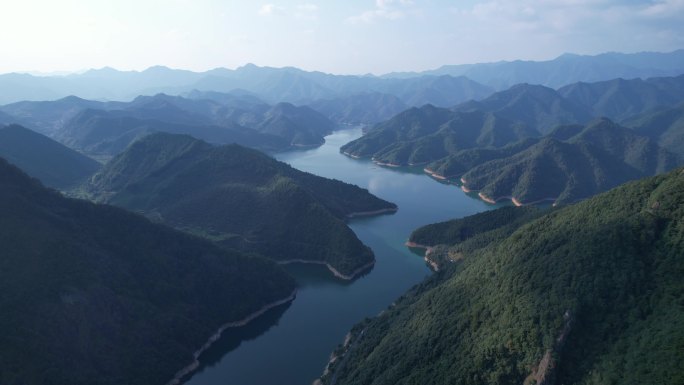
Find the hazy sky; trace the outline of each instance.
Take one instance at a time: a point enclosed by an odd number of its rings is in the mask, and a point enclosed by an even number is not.
[[[553,58],[565,52],[592,54],[604,52],[670,51],[684,47],[684,0],[643,1],[629,0],[511,0],[485,1],[397,0],[271,0],[263,1],[201,0],[2,0],[0,24],[0,72],[23,71],[68,71],[109,66],[119,69],[144,69],[155,64],[200,71],[220,67],[234,68],[251,62],[263,66],[294,66],[309,70],[353,74],[432,69],[441,65],[517,59],[543,60]]]

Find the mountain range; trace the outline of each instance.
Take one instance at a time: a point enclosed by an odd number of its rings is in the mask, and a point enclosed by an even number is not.
[[[245,92],[271,103],[287,102],[300,105],[310,103],[316,100],[346,97],[371,92],[387,93],[401,98],[404,103],[419,105],[433,103],[446,106],[474,98],[480,98],[491,93],[493,89],[463,77],[425,75],[410,79],[385,79],[374,76],[333,75],[320,72],[309,72],[291,67],[280,68],[262,67],[249,64],[234,70],[220,68],[200,73],[158,66],[142,71],[119,71],[109,68],[105,68],[67,76],[41,77],[15,73],[0,75],[0,104],[7,104],[21,101],[54,100],[73,95],[86,99],[128,101],[139,95],[152,95],[160,93],[175,95],[186,94],[195,90],[202,92]]]
[[[425,172],[440,180],[451,179],[460,180],[465,191],[477,191],[482,199],[492,202],[502,199],[511,199],[517,204],[545,201],[563,203],[585,198],[628,181],[668,170],[684,162],[682,147],[681,103],[684,99],[684,76],[627,81],[619,80],[596,83],[578,83],[556,90],[537,85],[521,84],[494,94],[480,101],[470,101],[448,109],[429,105],[410,109],[374,126],[362,137],[343,146],[340,151],[354,158],[370,158],[379,164],[389,166],[424,166]],[[623,128],[604,117],[597,120],[593,116],[605,116],[623,120],[631,129]],[[630,111],[631,115],[619,111]]]
[[[669,53],[651,52],[643,52],[630,54],[620,53],[605,53],[597,55],[586,55],[564,54],[554,59],[545,61],[526,61],[522,60],[475,64],[453,65],[446,65],[434,70],[417,73],[396,73],[384,75],[386,77],[411,77],[421,75],[441,75],[464,76],[498,90],[506,89],[516,84],[525,83],[536,84],[554,88],[577,82],[595,82],[618,78],[630,79],[681,75],[684,64],[684,48]]]
[[[593,82],[622,77],[628,79],[681,75],[684,71],[684,49],[668,53],[652,53],[646,52],[630,54],[610,53],[592,56],[566,54],[550,61],[518,61],[444,66],[438,69],[419,73],[397,73],[380,76],[367,75],[361,76],[328,74],[314,71],[310,72],[291,67],[278,68],[264,67],[248,64],[233,70],[219,68],[203,72],[194,72],[157,66],[143,71],[118,71],[108,67],[65,76],[36,76],[15,73],[0,75],[0,105],[26,100],[54,100],[73,95],[88,99],[128,101],[139,95],[151,95],[159,93],[178,95],[193,90],[227,92],[241,89],[254,94],[269,103],[288,102],[296,104],[307,104],[320,99],[334,99],[372,92],[386,93],[397,97],[410,106],[420,106],[427,103],[445,107],[469,100],[482,98],[497,90],[502,90],[519,83],[530,83],[556,88],[580,81]]]
[[[525,204],[548,201],[560,204],[587,198],[631,180],[666,172],[682,164],[683,160],[659,146],[651,139],[638,135],[634,131],[617,125],[607,119],[601,119],[584,126],[562,127],[525,149],[510,156],[505,149],[499,158],[492,156],[490,160],[474,166],[461,176],[462,188],[468,191],[478,191],[481,198],[488,201],[510,199],[516,204]]]
[[[153,132],[167,132],[192,135],[198,138],[217,144],[237,143],[267,151],[273,151],[301,147],[317,146],[324,142],[323,137],[333,131],[335,124],[319,113],[305,106],[294,106],[288,103],[281,103],[271,106],[249,95],[191,93],[189,97],[173,96],[158,94],[154,96],[139,96],[131,102],[100,102],[82,99],[72,96],[55,101],[31,102],[20,102],[0,107],[5,114],[14,117],[13,121],[54,138],[72,148],[92,156],[107,159],[119,153],[135,140]]]

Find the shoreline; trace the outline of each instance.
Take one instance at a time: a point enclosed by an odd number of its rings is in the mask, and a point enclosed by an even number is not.
[[[361,159],[361,157],[357,155],[352,154],[349,152],[343,151],[342,154],[352,158],[355,159]]]
[[[428,168],[424,168],[423,171],[431,177],[432,177],[439,180],[447,180],[449,179],[445,176],[438,174],[434,171]]]
[[[425,254],[423,259],[430,265],[435,272],[439,271],[440,269],[438,262],[431,259],[429,256],[434,250],[434,246],[423,245],[410,241],[406,241],[405,246],[412,248],[418,248],[425,249]]]
[[[491,198],[487,196],[480,192],[478,196],[484,201],[491,204],[495,204],[502,200],[511,200],[512,204],[518,207],[537,204],[548,201],[556,202],[557,198],[550,197],[548,198],[544,198],[531,202],[527,202],[525,203],[521,202],[516,198],[512,196],[503,196],[495,198]],[[555,202],[553,205],[555,206]]]
[[[298,259],[292,259],[294,260],[276,261],[277,264],[282,265],[294,264],[296,263],[309,264],[324,265],[332,272],[335,277],[345,280],[350,281],[358,277],[362,273],[366,271],[375,265],[375,260],[372,261],[360,267],[353,271],[348,275],[340,272],[328,263],[324,261],[318,261]]]
[[[398,207],[393,207],[395,208],[387,208],[369,211],[355,212],[350,213],[345,216],[349,219],[353,218],[371,216],[380,215],[378,214],[394,213],[398,211]]]
[[[513,203],[517,206],[521,206],[530,205],[536,204],[549,201],[554,201],[553,206],[556,206],[556,202],[558,198],[550,197],[546,198],[544,198],[531,202],[527,203],[523,203],[519,201],[515,198],[512,198]]]
[[[181,383],[183,378],[195,371],[199,367],[200,363],[198,359],[200,355],[210,347],[215,342],[220,339],[221,335],[226,329],[231,328],[244,326],[253,320],[262,315],[269,310],[275,307],[285,304],[294,300],[296,296],[297,290],[296,288],[291,294],[284,298],[265,305],[258,310],[237,321],[229,322],[224,324],[211,336],[209,338],[205,344],[193,353],[194,358],[193,362],[177,372],[173,378],[166,385],[177,385]]]
[[[425,165],[431,163],[428,161],[423,161],[425,162],[414,163],[408,162],[408,166],[411,167],[413,167]]]
[[[488,203],[492,204],[496,204],[498,200],[507,199],[512,199],[512,197],[508,196],[503,197],[499,197],[496,199],[491,198],[485,195],[485,194],[481,192],[477,194],[480,198],[482,200]]]
[[[402,165],[393,163],[382,162],[372,158],[372,162],[380,166],[382,166],[396,168],[402,167]]]

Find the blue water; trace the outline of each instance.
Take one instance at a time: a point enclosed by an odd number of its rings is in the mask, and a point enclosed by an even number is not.
[[[287,266],[288,271],[295,276],[300,286],[296,299],[291,303],[272,310],[247,326],[226,331],[221,340],[201,357],[201,367],[186,383],[192,385],[308,385],[322,373],[331,353],[354,324],[365,318],[375,316],[411,287],[431,273],[422,258],[411,252],[404,245],[411,231],[422,225],[469,215],[495,207],[462,192],[458,187],[437,182],[418,170],[399,170],[380,167],[369,161],[351,159],[339,153],[340,146],[361,136],[361,129],[349,129],[334,133],[326,138],[326,144],[316,149],[277,154],[276,158],[301,170],[355,184],[368,189],[371,193],[397,204],[400,208],[396,214],[352,220],[349,225],[363,242],[374,250],[376,261],[375,267],[367,274],[352,282],[347,282],[334,278],[323,266],[301,265]]]

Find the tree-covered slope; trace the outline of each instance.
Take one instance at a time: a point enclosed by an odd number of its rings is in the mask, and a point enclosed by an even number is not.
[[[400,165],[428,163],[442,160],[463,150],[474,148],[481,149],[489,149],[503,147],[525,138],[536,137],[550,132],[559,125],[588,122],[591,118],[590,109],[564,98],[554,90],[546,87],[526,84],[520,84],[507,90],[496,93],[480,101],[471,101],[455,106],[450,110],[437,108],[430,105],[407,110],[384,122],[378,124],[364,136],[342,147],[342,152],[357,157],[372,157],[380,162]]]
[[[684,378],[684,283],[681,279],[684,268],[684,171],[680,169],[667,174],[630,183],[578,204],[559,209],[521,226],[513,233],[466,252],[462,260],[432,277],[405,295],[379,316],[356,326],[346,347],[338,350],[338,358],[323,379],[325,384],[568,384],[681,384]]]
[[[38,179],[47,186],[60,189],[66,189],[74,186],[84,181],[98,170],[101,165],[97,162],[45,136],[18,125],[12,125],[0,128],[0,156],[14,164],[33,177]]]
[[[85,109],[108,109],[110,104],[103,102],[82,99],[75,96],[68,96],[66,97],[52,101],[23,101],[1,106],[0,111],[4,112],[14,117],[13,123],[17,123],[43,134],[48,135],[52,135],[74,116]]]
[[[107,158],[118,154],[134,141],[151,133],[160,132],[179,134],[187,134],[206,141],[219,144],[236,143],[265,150],[280,150],[288,148],[288,143],[281,138],[271,135],[259,133],[254,130],[232,123],[222,125],[177,123],[149,118],[136,117],[124,111],[84,110],[75,116],[54,135],[56,139],[70,147],[91,155]]]
[[[440,107],[449,107],[470,100],[478,100],[490,95],[494,91],[489,87],[485,86],[466,77],[445,75],[435,76],[430,75],[406,79],[383,79],[374,89],[384,93],[395,95],[408,105],[419,107],[427,104],[431,104]]]
[[[10,385],[85,384],[164,384],[195,359],[194,355],[223,324],[240,320],[269,304],[287,297],[293,292],[296,283],[271,261],[221,249],[208,242],[151,222],[137,215],[118,208],[62,197],[0,158],[0,329],[0,383]]]
[[[324,143],[324,136],[330,134],[336,126],[333,122],[318,112],[306,106],[297,106],[287,103],[278,103],[265,111],[260,120],[254,127],[259,132],[276,136],[284,139],[291,145],[297,147],[318,146]]]
[[[558,93],[569,100],[587,107],[594,116],[604,116],[619,121],[666,106],[673,106],[684,101],[684,75],[675,77],[664,77],[645,79],[616,79],[592,83],[576,83],[568,85],[559,89]]]
[[[642,114],[634,117],[624,122],[627,127],[632,127],[640,134],[648,137],[654,140],[662,147],[684,158],[684,102],[674,107],[662,109],[656,112]]]
[[[5,112],[0,111],[0,124],[9,124],[14,123],[18,120]]]
[[[676,156],[658,146],[654,141],[636,134],[631,130],[621,127],[606,119],[602,119],[593,122],[565,140],[557,140],[552,134],[522,151],[510,156],[496,159],[477,165],[462,175],[462,181],[466,189],[479,191],[482,198],[496,201],[502,198],[513,199],[515,203],[522,204],[548,200],[558,203],[572,202],[612,188],[627,181],[657,174],[675,168],[681,161]],[[578,126],[570,126],[574,130]]]
[[[514,121],[522,122],[543,134],[547,134],[559,125],[588,122],[593,116],[590,109],[584,105],[563,97],[560,93],[550,88],[538,85],[518,84],[506,90],[498,92],[478,102],[473,101],[456,106],[454,109],[458,111],[478,110],[498,113],[501,116]]]
[[[409,109],[384,122],[377,125],[365,135],[341,147],[340,151],[354,157],[370,157],[379,162],[400,165],[422,164],[441,159],[460,150],[483,147],[501,147],[518,141],[524,138],[537,136],[536,131],[523,124],[506,119],[496,114],[479,111],[458,112],[427,105],[420,108]]]
[[[272,259],[282,261],[302,260],[326,263],[342,275],[349,276],[373,262],[372,251],[362,244],[344,222],[345,218],[355,213],[394,210],[396,206],[380,199],[355,186],[298,171],[259,152],[236,145],[214,146],[187,136],[164,134],[154,134],[134,143],[124,152],[109,162],[91,181],[86,189],[96,199],[141,212],[175,227],[200,234],[224,246],[258,252]]]
[[[260,132],[282,138],[287,145],[297,146],[314,146],[319,145],[324,141],[323,137],[331,132],[335,127],[334,123],[318,112],[306,106],[295,106],[289,103],[281,102],[271,106],[249,95],[243,95],[211,93],[204,94],[197,92],[191,94],[192,98],[160,94],[153,96],[139,96],[125,109],[138,117],[155,119],[173,123],[200,124],[232,127],[237,124]]]
[[[323,114],[333,121],[345,124],[372,124],[384,121],[405,110],[407,106],[403,101],[394,95],[373,92],[369,93],[356,94],[351,96],[332,99],[319,100],[312,102],[309,106],[313,109]]]

